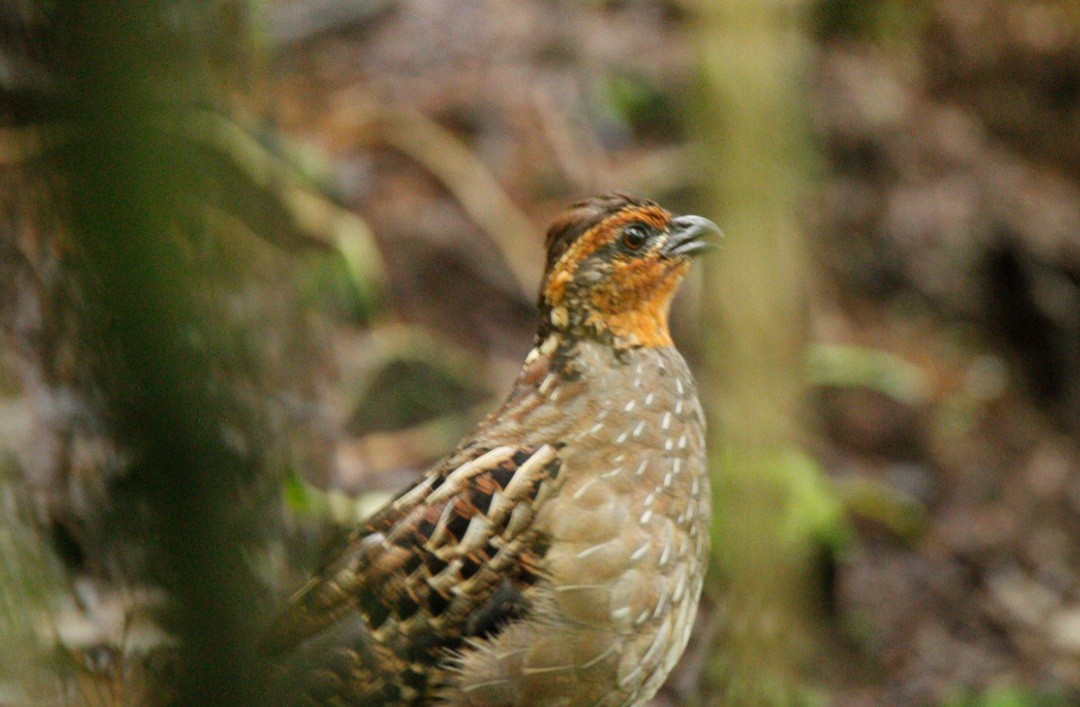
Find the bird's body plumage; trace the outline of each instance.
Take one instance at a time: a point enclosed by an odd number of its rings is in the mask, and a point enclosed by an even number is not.
[[[537,341],[505,402],[449,455],[355,532],[335,560],[292,600],[263,639],[268,651],[288,654],[279,684],[281,700],[289,704],[441,704],[477,707],[521,705],[637,705],[654,695],[686,645],[702,586],[708,547],[709,489],[705,466],[704,418],[689,369],[667,336],[666,305],[689,263],[675,250],[673,219],[651,202],[608,197],[579,204],[592,215],[553,225]],[[645,264],[636,233],[622,251],[605,251],[627,225],[651,222],[657,256]]]

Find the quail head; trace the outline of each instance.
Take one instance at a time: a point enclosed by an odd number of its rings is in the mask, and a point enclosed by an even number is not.
[[[650,200],[608,194],[574,204],[548,229],[546,267],[539,300],[540,322],[535,344],[504,403],[452,452],[354,532],[326,568],[291,599],[262,639],[281,666],[275,691],[286,704],[511,706],[515,705],[639,705],[654,695],[686,647],[703,582],[709,545],[710,494],[705,465],[704,418],[692,377],[668,331],[668,310],[675,290],[716,225],[699,216],[674,216]]]

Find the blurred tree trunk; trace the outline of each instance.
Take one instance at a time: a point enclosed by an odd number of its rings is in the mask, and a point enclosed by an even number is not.
[[[176,603],[182,662],[176,693],[179,704],[256,704],[257,682],[251,635],[257,622],[258,593],[244,547],[256,537],[254,510],[241,496],[251,493],[252,473],[241,451],[227,442],[223,413],[230,402],[228,388],[220,385],[205,345],[215,337],[208,320],[223,303],[201,298],[190,270],[189,248],[199,248],[208,238],[196,196],[210,179],[192,143],[177,140],[168,133],[197,107],[214,100],[207,30],[216,21],[214,2],[110,2],[82,2],[59,11],[58,24],[68,45],[63,48],[73,82],[67,99],[77,107],[84,131],[63,154],[61,200],[75,249],[73,263],[99,341],[98,362],[106,376],[107,416],[120,442],[138,456],[132,473],[135,492],[147,505],[160,537],[159,558],[149,568]]]
[[[798,411],[803,395],[802,366],[807,327],[805,312],[807,257],[798,215],[808,149],[803,123],[802,69],[808,45],[801,24],[801,3],[752,0],[689,0],[690,21],[699,63],[698,80],[690,117],[702,148],[704,198],[726,234],[719,252],[706,261],[706,303],[702,328],[709,372],[705,385],[712,428],[711,444],[714,481],[714,567],[708,589],[715,599],[721,626],[705,679],[704,698],[707,704],[793,704],[805,697],[799,670],[810,644],[810,560],[813,539],[799,514],[796,484],[816,467],[796,450]]]
[[[254,267],[234,254],[246,233],[213,220],[215,206],[238,218],[243,199],[219,203],[237,177],[196,126],[209,115],[227,114],[246,55],[244,3],[233,0],[87,0],[79,2],[21,3],[4,20],[22,32],[21,46],[4,48],[18,66],[32,67],[40,78],[16,92],[6,81],[0,87],[0,122],[44,146],[23,168],[18,193],[4,193],[4,232],[29,254],[37,291],[4,306],[35,311],[23,338],[34,400],[44,408],[64,400],[73,411],[39,410],[41,436],[54,438],[54,459],[27,455],[40,468],[24,470],[24,487],[32,491],[42,552],[63,562],[63,577],[32,607],[13,572],[0,570],[0,608],[32,615],[18,638],[27,641],[35,633],[75,670],[57,670],[55,693],[79,704],[262,704],[260,668],[254,649],[255,631],[272,601],[264,580],[269,544],[280,541],[280,421],[273,422],[264,360],[279,353],[287,336],[253,338],[271,331],[238,326],[243,316],[281,314],[246,279]],[[10,517],[0,528],[0,562],[16,556],[8,547],[16,525]],[[4,676],[26,695],[25,674]],[[71,623],[56,613],[59,605],[76,617]]]

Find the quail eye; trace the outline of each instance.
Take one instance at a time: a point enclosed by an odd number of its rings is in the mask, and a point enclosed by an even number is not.
[[[623,245],[630,250],[635,251],[639,249],[645,244],[649,237],[649,233],[644,225],[640,224],[630,224],[623,229],[622,238]]]

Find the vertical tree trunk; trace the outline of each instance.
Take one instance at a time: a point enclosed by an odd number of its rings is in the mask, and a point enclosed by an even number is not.
[[[706,304],[702,326],[711,376],[705,382],[712,428],[711,444],[714,479],[714,561],[712,586],[722,624],[705,681],[707,704],[791,704],[800,694],[799,662],[808,646],[808,585],[809,539],[792,513],[794,475],[806,471],[807,463],[794,447],[803,388],[801,373],[806,332],[805,309],[806,249],[798,222],[801,183],[808,152],[802,117],[802,69],[808,44],[801,28],[801,3],[753,0],[691,0],[691,26],[698,56],[699,76],[690,117],[701,144],[704,196],[726,234],[719,252],[707,260]]]
[[[5,89],[1,115],[38,134],[48,147],[28,169],[27,206],[8,202],[11,213],[49,213],[43,224],[12,218],[10,230],[39,228],[66,299],[41,315],[41,330],[63,329],[67,365],[42,379],[78,400],[80,419],[97,433],[112,456],[58,464],[55,487],[36,489],[39,520],[44,540],[62,558],[79,593],[79,608],[114,601],[126,611],[129,597],[167,597],[145,603],[167,639],[167,665],[114,658],[108,649],[140,649],[133,625],[121,625],[117,646],[96,642],[71,649],[77,679],[56,681],[56,690],[81,703],[260,704],[260,679],[252,635],[267,601],[254,572],[279,495],[262,462],[264,442],[246,434],[262,412],[237,394],[245,373],[238,342],[243,333],[230,328],[226,297],[205,275],[217,250],[206,217],[206,201],[223,182],[205,146],[185,135],[194,114],[220,105],[227,92],[219,65],[228,65],[227,0],[84,1],[22,5],[25,17],[7,18],[26,28],[25,58],[45,79],[28,85],[23,111]],[[14,572],[0,570],[0,599],[27,600]],[[24,642],[47,631],[6,621],[19,629]],[[129,675],[152,675],[154,685],[130,686]],[[18,526],[9,516],[1,529],[0,540],[8,539]],[[179,646],[180,670],[173,670],[173,645]],[[61,621],[53,616],[61,644],[65,635]],[[0,562],[12,556],[9,548],[0,546]],[[25,694],[17,674],[9,679]]]
[[[119,440],[137,456],[131,482],[156,522],[161,555],[151,569],[176,603],[182,663],[176,698],[179,704],[256,704],[256,675],[252,641],[257,593],[244,548],[257,535],[252,510],[241,502],[253,479],[240,454],[226,442],[222,413],[228,402],[205,349],[215,302],[201,304],[185,253],[206,240],[199,202],[192,199],[207,178],[193,143],[172,138],[167,131],[196,106],[213,101],[213,74],[200,49],[215,18],[213,2],[122,2],[82,2],[59,17],[74,80],[68,96],[86,130],[63,155],[61,200],[76,251],[73,263],[100,341],[101,366],[111,378],[104,389],[109,420]]]

